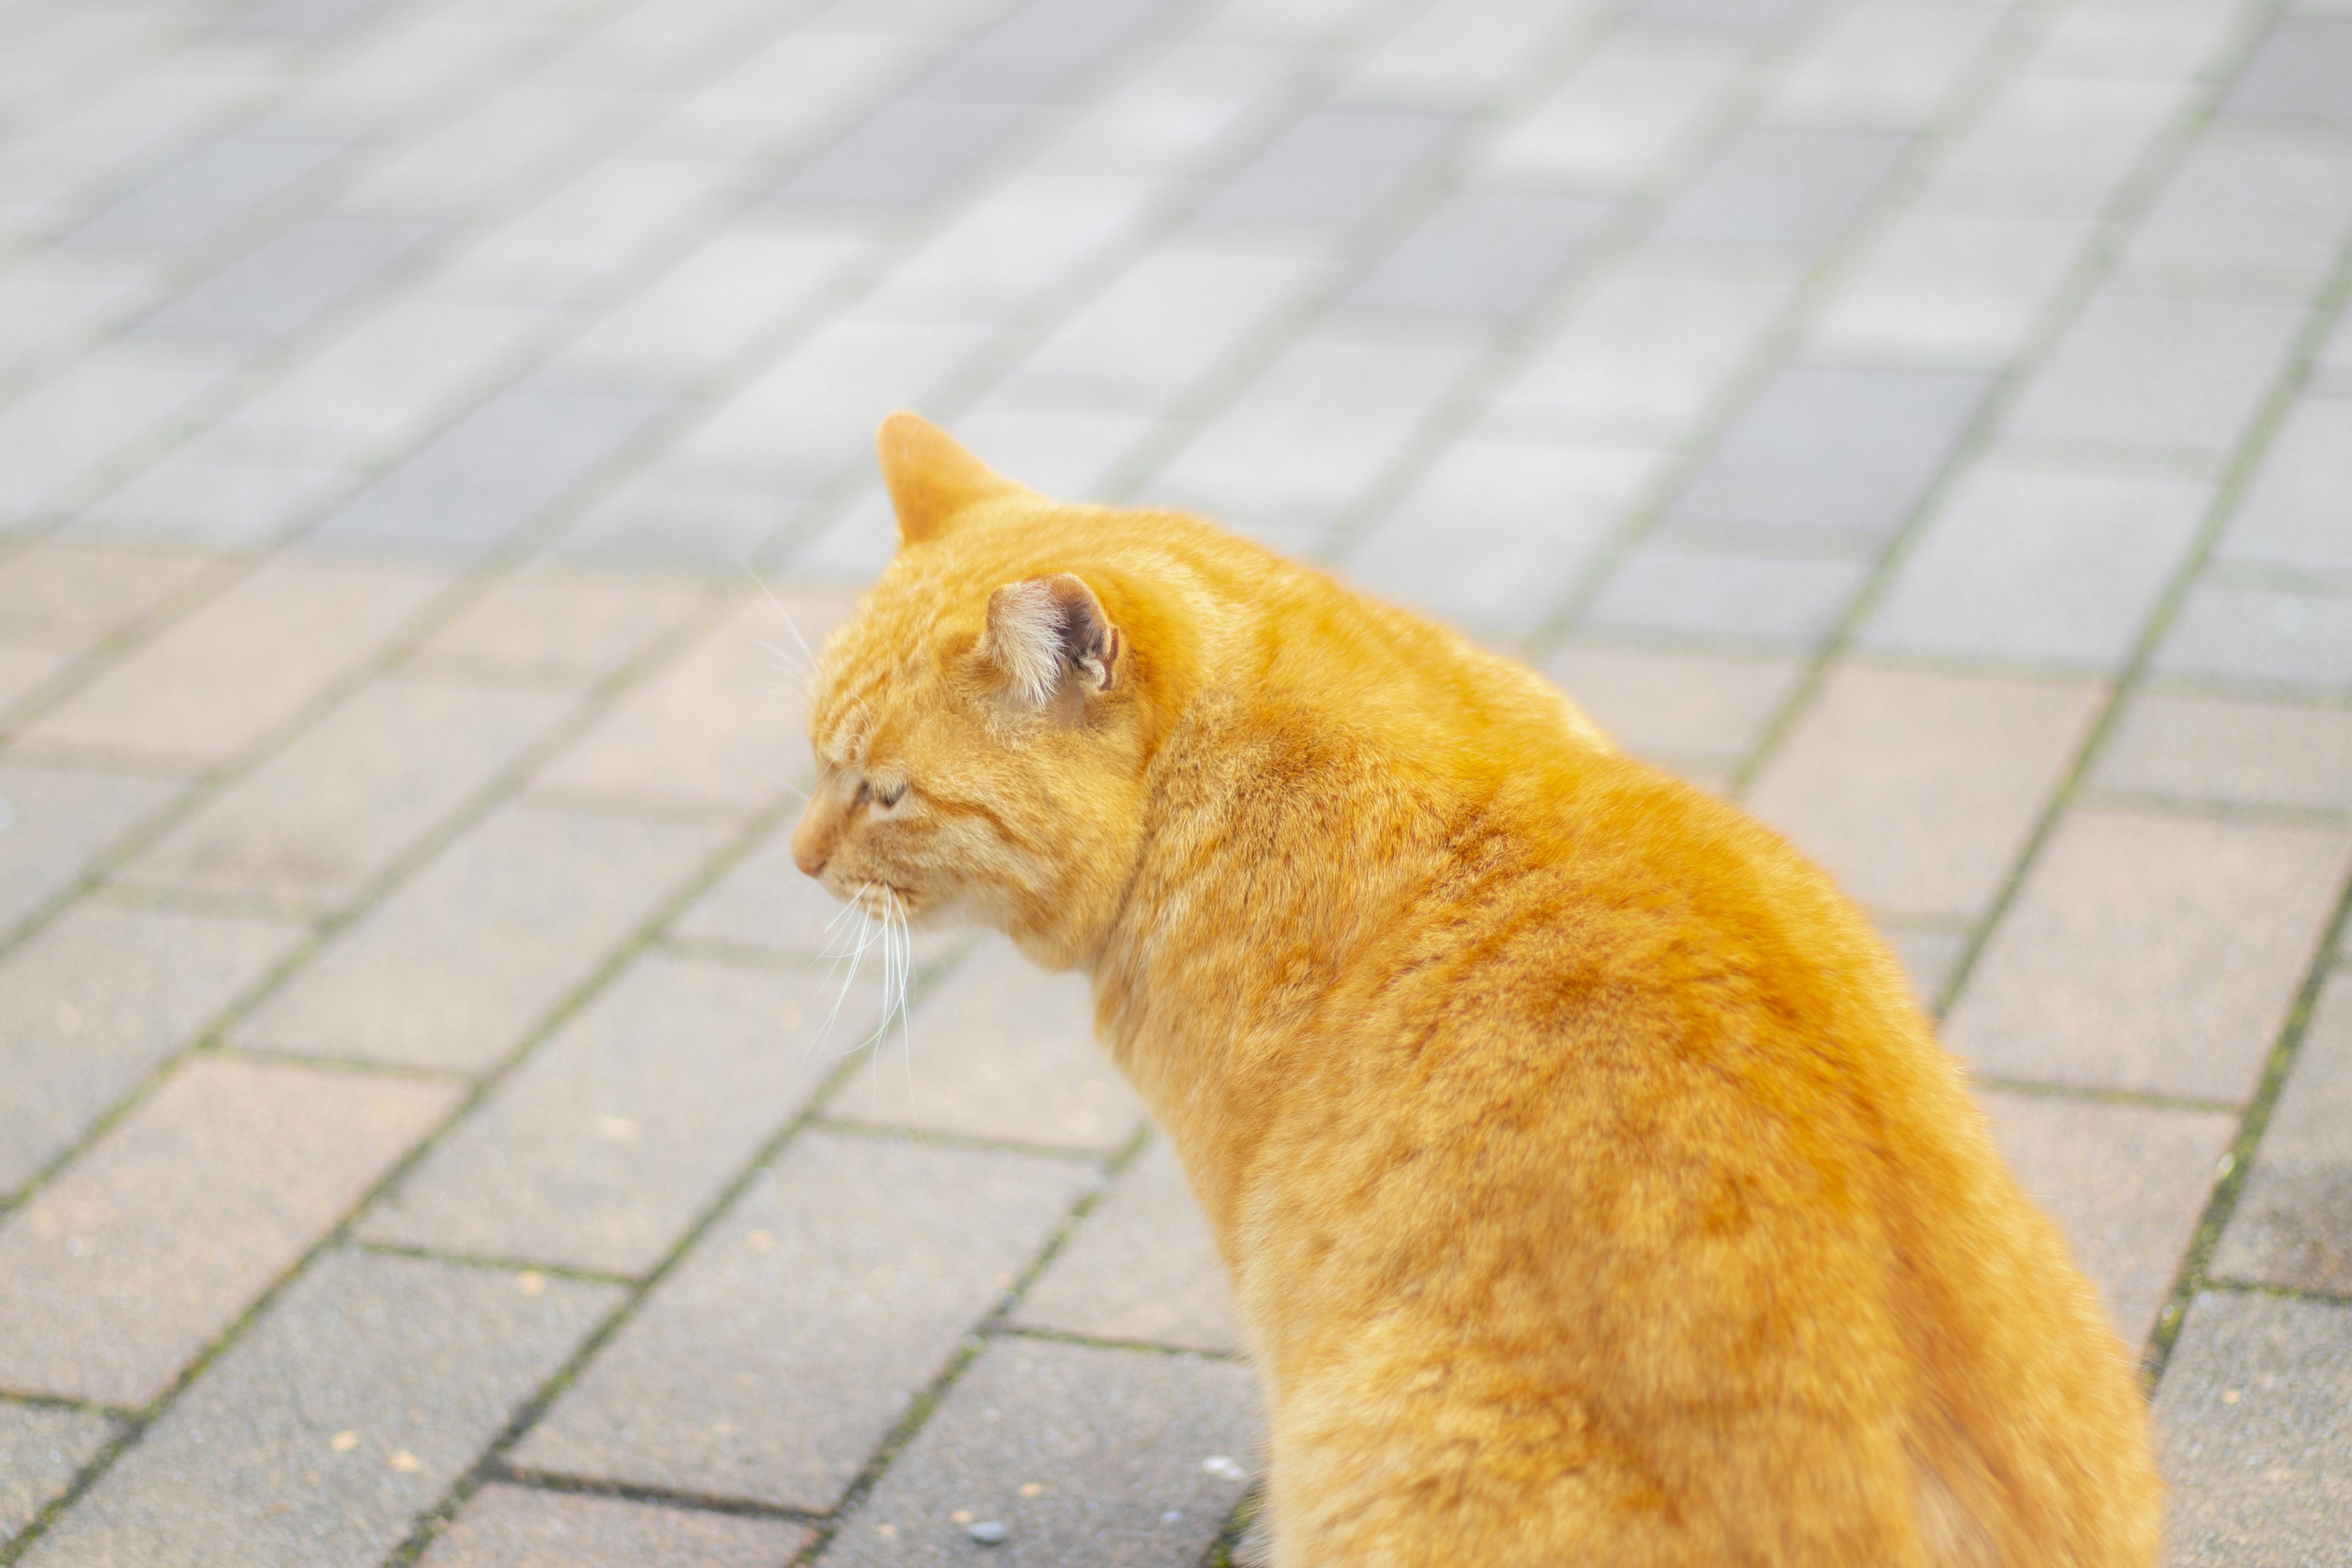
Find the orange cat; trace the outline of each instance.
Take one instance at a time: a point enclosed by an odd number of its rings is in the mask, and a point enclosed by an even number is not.
[[[811,731],[821,773],[793,851],[835,894],[998,927],[1044,966],[1091,974],[1099,1035],[1172,1139],[1217,1237],[1270,1405],[1273,1553],[1280,1565],[2148,1564],[2157,1553],[2161,1500],[2134,1371],[2051,1225],[2021,1197],[1885,947],[1822,874],[1734,808],[1622,755],[1555,689],[1528,670],[1189,517],[1055,503],[998,477],[922,420],[896,415],[879,438],[902,543],[871,595],[824,652]]]

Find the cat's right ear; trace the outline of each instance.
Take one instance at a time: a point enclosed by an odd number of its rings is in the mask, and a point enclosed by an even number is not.
[[[1109,690],[1119,682],[1125,666],[1123,638],[1089,586],[1076,574],[1065,573],[1007,584],[995,590],[989,600],[982,653],[1007,680],[1007,695],[1019,707],[1036,711],[1065,699],[1083,702],[1084,695]]]
[[[877,447],[880,470],[894,506],[901,545],[921,542],[938,537],[959,512],[975,501],[1018,491],[1021,487],[997,474],[937,426],[911,413],[901,411],[886,417],[877,434]]]

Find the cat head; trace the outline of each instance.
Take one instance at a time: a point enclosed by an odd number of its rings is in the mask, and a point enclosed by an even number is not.
[[[938,429],[910,414],[886,420],[877,439],[882,472],[898,516],[899,548],[874,588],[820,656],[811,713],[816,781],[792,842],[795,863],[835,895],[881,916],[893,904],[919,925],[975,921],[1007,932],[1037,961],[1059,968],[1085,962],[1107,927],[1139,843],[1144,771],[1171,713],[1181,642],[1144,586],[1167,574],[1151,567],[1152,540],[1178,520],[1058,503],[998,475]]]

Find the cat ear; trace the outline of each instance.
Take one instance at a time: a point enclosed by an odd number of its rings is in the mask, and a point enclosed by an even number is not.
[[[997,474],[937,426],[911,413],[900,411],[887,416],[877,432],[877,446],[880,469],[896,511],[901,545],[919,542],[938,536],[958,512],[973,501],[1018,491],[1021,487]]]
[[[1085,692],[1113,689],[1122,675],[1123,639],[1087,585],[1075,574],[1062,574],[1008,584],[995,590],[989,602],[982,654],[1010,679],[1012,698],[1020,705],[1041,710],[1076,681]]]

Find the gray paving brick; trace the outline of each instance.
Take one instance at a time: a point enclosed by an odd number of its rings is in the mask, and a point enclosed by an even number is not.
[[[879,993],[860,993],[835,1015],[833,988],[815,974],[785,974],[656,955],[643,960],[535,1053],[362,1221],[362,1237],[444,1250],[632,1274],[649,1272],[765,1140],[786,1125],[843,1052],[873,1032]]]
[[[769,1568],[790,1562],[814,1536],[806,1527],[785,1521],[633,1501],[618,1498],[534,1490],[495,1484],[478,1491],[419,1560],[423,1568],[639,1568],[647,1563],[695,1563],[699,1568]]]
[[[49,1502],[65,1491],[76,1474],[112,1436],[113,1426],[106,1417],[89,1412],[52,1406],[27,1405],[0,1401],[0,1542],[13,1537]]]
[[[1864,562],[1822,555],[1782,555],[1652,541],[1634,552],[1609,580],[1586,613],[1585,625],[1594,628],[1758,648],[1799,649],[1811,647],[1829,633],[1869,574]]]
[[[2064,776],[2106,693],[2091,683],[2021,680],[1846,664],[1835,668],[1750,791],[1748,805],[1819,860],[1848,893],[1873,908],[1908,915],[1976,916],[1998,893],[2052,791]]]
[[[105,332],[153,300],[159,285],[135,268],[96,263],[92,258],[78,257],[61,266],[59,257],[21,258],[0,276],[0,373],[15,377],[48,356]]]
[[[1473,110],[1527,76],[1531,62],[1550,58],[1562,36],[1584,31],[1594,24],[1596,7],[1588,4],[1547,5],[1517,0],[1457,0],[1456,4],[1423,10],[1374,50],[1349,81],[1349,95]]]
[[[746,568],[772,562],[768,542],[792,531],[806,503],[806,497],[726,485],[671,484],[655,477],[625,483],[583,510],[544,545],[541,559],[562,565],[603,571],[656,568],[689,570],[740,580]]]
[[[1880,931],[1907,979],[1916,1003],[1924,1010],[1934,1014],[1968,943],[1968,932],[1941,925],[1901,924],[1883,920]]]
[[[788,841],[794,821],[779,823],[735,868],[672,922],[671,934],[681,941],[716,942],[802,960],[813,965],[851,952],[867,932],[863,917],[843,917],[844,905],[792,864]],[[961,950],[973,939],[969,928],[913,932],[911,952],[917,965],[930,964]],[[878,973],[879,947],[867,953],[867,973]],[[854,1034],[842,1037],[844,1044],[863,1037]]]
[[[845,236],[801,234],[744,227],[724,230],[707,240],[587,330],[562,352],[563,364],[695,377],[709,374],[741,355],[746,345],[767,337],[781,325],[805,310],[866,255],[866,247]]]
[[[1348,558],[1347,576],[1362,589],[1454,621],[1520,635],[1535,630],[1583,574],[1599,546],[1611,536],[1655,475],[1664,455],[1651,448],[1560,446],[1472,438],[1450,445]]]
[[[960,214],[889,275],[857,307],[860,315],[880,319],[957,321],[993,323],[1010,321],[1062,289],[1075,272],[1136,233],[1163,195],[1156,181],[1110,174],[1036,173],[1012,176]]]
[[[282,339],[312,321],[412,254],[431,234],[424,225],[325,216],[307,218],[247,251],[142,321],[134,330],[142,334],[236,342],[257,348]]]
[[[1009,1288],[1075,1200],[1087,1173],[1070,1162],[816,1132],[798,1140],[663,1283],[512,1454],[524,1468],[829,1510],[913,1400],[946,1365],[966,1332]]]
[[[435,279],[434,287],[457,295],[504,299],[543,304],[580,300],[609,278],[630,268],[684,228],[709,216],[742,175],[740,166],[716,161],[624,155],[593,164],[580,175],[509,219],[452,258]]]
[[[961,1562],[972,1555],[970,1522],[992,1520],[1008,1527],[994,1559],[1039,1565],[1080,1560],[1121,1565],[1172,1565],[1203,1560],[1246,1483],[1202,1468],[1207,1458],[1249,1461],[1259,1445],[1252,1380],[1245,1367],[1185,1356],[1004,1339],[991,1343],[821,1559],[830,1568],[881,1563]]]
[[[882,214],[906,210],[930,198],[1011,135],[1026,110],[1020,104],[948,101],[906,97],[887,103],[839,137],[779,188],[769,205],[779,212],[837,208]]]
[[[1515,425],[1621,438],[1673,440],[1684,435],[1756,348],[1790,296],[1786,281],[1621,269],[1602,280],[1496,395],[1496,414]]]
[[[2121,667],[2196,535],[2212,491],[2203,483],[2162,477],[2035,469],[1992,461],[1974,468],[1930,517],[1857,637],[1863,648],[1988,662],[2110,672]]]
[[[2352,595],[2240,586],[2207,582],[2193,589],[2157,654],[2153,668],[2164,672],[2335,693],[2352,691]]]
[[[2352,21],[2288,16],[2273,26],[2222,102],[2226,111],[2256,115],[2352,119]]]
[[[557,812],[506,809],[467,832],[334,942],[235,1030],[236,1042],[268,1049],[476,1073],[493,1065],[568,993],[580,984],[722,842],[719,830],[692,823],[612,820]]]
[[[2077,1265],[2098,1289],[2114,1328],[2128,1347],[2141,1346],[2154,1329],[2217,1177],[2217,1163],[2236,1134],[2235,1115],[1982,1090],[1977,1096],[1990,1115],[1996,1136],[2022,1189],[2059,1223]]]
[[[1322,279],[1323,266],[1312,254],[1289,247],[1221,248],[1182,243],[1152,250],[1062,323],[1013,374],[1003,395],[1013,405],[1118,408],[1160,411],[1267,331],[1277,315]]]
[[[563,384],[552,378],[531,377],[503,392],[429,441],[370,488],[361,491],[304,536],[309,546],[480,558],[506,543],[670,407],[671,396],[656,390]]]
[[[536,13],[492,5],[435,13],[410,7],[352,47],[330,46],[297,73],[298,79],[257,127],[326,125],[355,136],[415,134],[421,117],[472,101],[500,80],[530,69],[553,38],[550,27],[562,25],[558,10],[543,9]]]
[[[416,219],[438,217],[487,204],[521,187],[617,108],[611,94],[527,79],[506,88],[396,148],[343,195],[339,205],[364,214]]]
[[[331,34],[380,8],[385,0],[270,0],[238,20],[237,30],[310,38]]]
[[[1741,37],[1755,37],[1769,32],[1791,9],[1795,0],[1644,0],[1633,14],[1641,22],[1724,32]]]
[[[2132,173],[2159,134],[2187,110],[2193,93],[2186,83],[2170,80],[2096,80],[2071,75],[2023,75],[2011,79],[1962,134],[1948,143],[1932,165],[1921,199],[1942,205],[2021,215],[2078,216],[2102,207]]]
[[[964,47],[954,51],[913,86],[911,95],[931,100],[1024,104],[1056,94],[1073,75],[1109,55],[1168,6],[1167,0],[1028,0],[992,24]]]
[[[1626,751],[1668,763],[1691,760],[1734,763],[1749,754],[1803,674],[1801,661],[1766,657],[1738,658],[1696,650],[1634,647],[1580,640],[1560,645],[1539,667]]]
[[[2039,216],[1913,208],[1858,243],[1859,248],[1843,259],[1843,281],[1812,326],[1811,342],[1820,349],[1849,356],[1906,359],[1990,367],[2004,364],[2021,352],[2094,234],[2095,226],[2081,216]]]
[[[1347,295],[1349,302],[1381,308],[1475,316],[1514,316],[1528,309],[1611,215],[1609,205],[1593,199],[1500,191],[1457,191],[1399,243]]]
[[[1372,336],[1313,331],[1295,338],[1277,359],[1166,464],[1148,484],[1143,500],[1207,511],[1230,526],[1293,542],[1359,499],[1419,426],[1435,411],[1477,355],[1478,344],[1467,335],[1447,332]]]
[[[9,928],[87,874],[93,860],[178,793],[177,784],[161,779],[0,762],[0,800],[7,803],[0,825],[0,929]]]
[[[332,909],[349,901],[572,712],[573,699],[553,692],[473,688],[394,676],[364,687],[247,774],[209,800],[117,874],[118,880],[140,886],[261,896]]]
[[[85,541],[146,543],[171,542],[208,549],[251,550],[269,548],[362,482],[355,470],[338,466],[215,456],[223,443],[203,437],[142,471],[121,487],[110,491],[66,527],[67,536]]]
[[[1479,165],[1483,174],[1511,181],[1551,181],[1574,190],[1605,193],[1634,191],[1654,182],[1720,109],[1739,70],[1738,60],[1643,46],[1634,35],[1622,35],[1595,52],[1555,89],[1491,138]]]
[[[112,79],[67,111],[16,141],[11,151],[11,163],[107,171],[132,166],[175,143],[197,136],[235,109],[251,106],[268,88],[265,74],[218,57],[184,59],[152,55],[137,68],[109,74]]]
[[[2308,298],[2330,274],[2352,219],[2352,147],[2223,133],[2210,133],[2185,159],[2118,258],[2121,274],[2188,287],[2229,286],[2293,299]]]
[[[86,902],[72,908],[0,963],[0,1077],[14,1088],[0,1113],[0,1192],[13,1191],[38,1172],[295,948],[305,933],[301,927],[258,921]]]
[[[1081,113],[1038,156],[1044,167],[1173,175],[1192,170],[1233,148],[1236,141],[1288,84],[1299,63],[1295,52],[1285,47],[1195,38],[1163,48]]]
[[[2218,1277],[2342,1295],[2352,1294],[2352,984],[2340,974],[2329,984],[2309,1021],[2296,1057],[2263,1138],[2251,1173],[2211,1268]]]
[[[2352,493],[2352,397],[2305,396],[2294,404],[2269,446],[2252,483],[2227,526],[2216,552],[2221,560],[2296,568],[2352,571],[2352,531],[2344,525],[2343,497]]]
[[[1906,522],[1948,458],[1988,386],[1984,377],[1958,372],[1865,370],[1795,366],[1769,382],[1668,510],[1669,521],[1718,528],[1812,531],[1885,537]]]
[[[1890,172],[1906,146],[1902,137],[1873,132],[1771,128],[1748,130],[1737,136],[1663,217],[1655,233],[1664,239],[1703,244],[1816,250],[1834,240]]]
[[[196,402],[220,386],[224,373],[215,365],[175,362],[149,353],[135,357],[112,347],[77,363],[0,412],[0,528],[9,528],[39,510],[66,503],[88,489],[122,451],[186,414]]]
[[[1001,473],[1016,475],[1025,486],[1048,495],[1087,500],[1112,500],[1115,481],[1143,446],[1164,429],[1162,423],[1144,415],[1066,409],[1031,409],[985,404],[956,421],[956,437]],[[882,532],[895,532],[888,521],[882,521]]]
[[[1013,1320],[1023,1326],[1092,1338],[1222,1352],[1239,1351],[1241,1337],[1223,1263],[1171,1143],[1160,1136],[1119,1179],[1025,1295]]]
[[[1993,1077],[2234,1101],[2251,1094],[2352,862],[2352,837],[2338,831],[2078,808],[2065,818],[2038,857],[1945,1026],[1946,1044]]]
[[[694,87],[639,143],[643,151],[658,154],[728,158],[783,156],[821,138],[928,51],[928,40],[874,33],[830,31],[805,26],[753,47],[721,72]]]
[[[67,701],[20,732],[17,746],[114,753],[184,765],[215,763],[233,756],[379,651],[449,584],[441,572],[271,560],[135,649]]]
[[[2148,453],[2176,453],[2217,467],[2233,451],[2284,364],[2305,313],[2296,306],[2210,299],[2181,299],[2103,293],[2089,302],[2010,412],[2004,430],[2014,438]]]
[[[68,242],[168,250],[184,249],[204,243],[292,188],[342,152],[335,141],[232,134],[202,146],[109,205],[68,234]]]
[[[2101,787],[2191,800],[2352,812],[2352,712],[2337,708],[2142,691],[2131,699],[2090,776]]]
[[[0,1387],[126,1405],[143,1405],[282,1271],[299,1259],[387,1169],[457,1103],[455,1085],[205,1057],[187,1062],[65,1172],[0,1224]]]
[[[625,694],[597,724],[551,762],[535,778],[536,788],[558,796],[745,811],[772,802],[811,768],[805,731],[809,657],[850,610],[846,597],[794,592],[751,595],[676,659]]]
[[[2313,361],[2307,385],[2313,391],[2332,395],[2352,395],[2352,312],[2340,312],[2333,331],[2328,334]]]
[[[1895,4],[1858,5],[1832,19],[1784,71],[1767,101],[1765,114],[1774,121],[1847,128],[1918,129],[1933,118],[1997,34],[2001,18],[1998,9]]]
[[[111,550],[42,540],[26,545],[0,562],[0,633],[8,642],[75,650],[85,648],[152,612],[195,580],[212,563],[203,555],[169,550]]]
[[[2296,1568],[2337,1555],[2352,1522],[2352,1484],[2341,1459],[2352,1443],[2352,1307],[2209,1291],[2192,1304],[2157,1397],[2156,1417],[2169,1493],[2168,1559],[2187,1568]]]
[[[548,571],[506,576],[420,646],[410,668],[571,684],[604,679],[635,658],[705,601],[703,592],[687,584]]]
[[[1427,111],[1333,105],[1311,110],[1286,128],[1202,205],[1195,223],[1212,228],[1265,226],[1337,226],[1359,224],[1379,213],[1433,158],[1456,123],[1452,117]]]
[[[916,1005],[905,1031],[878,1042],[864,1069],[828,1101],[829,1114],[912,1129],[1073,1149],[1115,1152],[1133,1137],[1143,1121],[1139,1103],[1094,1040],[1092,1002],[1083,980],[1037,972],[1002,941],[989,941],[969,955]]]
[[[410,1258],[334,1252],[300,1278],[23,1560],[47,1568],[94,1563],[173,1563],[175,1568],[247,1568],[262,1563],[352,1568],[376,1563],[399,1542],[621,1297],[617,1288]]]

